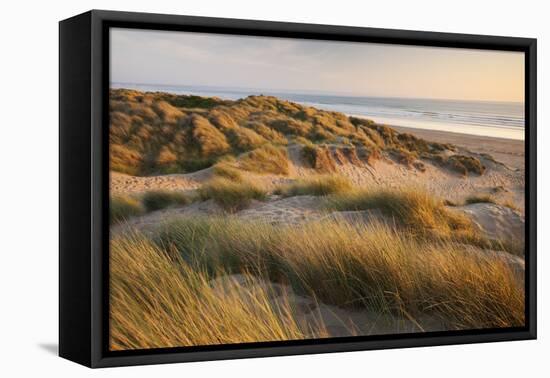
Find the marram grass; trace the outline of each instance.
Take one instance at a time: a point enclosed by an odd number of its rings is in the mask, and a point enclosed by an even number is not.
[[[208,274],[193,269],[179,257],[164,250],[138,235],[122,238],[117,238],[111,242],[110,263],[110,350],[122,350],[197,345],[225,344],[325,337],[329,336],[320,323],[315,328],[301,329],[293,318],[291,306],[284,302],[275,306],[271,301],[268,289],[257,286],[253,291],[239,290],[241,286],[228,280],[222,291],[210,284]],[[253,279],[245,275],[247,282],[253,283]]]
[[[111,243],[111,344],[113,349],[125,349],[295,339],[330,336],[320,321],[303,330],[289,307],[279,306],[275,309],[268,299],[269,293],[255,292],[253,297],[237,285],[229,285],[221,297],[208,282],[219,275],[238,274],[290,285],[296,293],[314,298],[323,303],[360,311],[365,310],[410,319],[427,332],[434,318],[450,330],[522,326],[524,322],[524,288],[509,265],[478,248],[451,241],[423,239],[409,232],[397,231],[383,224],[355,225],[333,221],[313,223],[300,227],[285,227],[238,221],[232,218],[178,219],[163,226],[151,236],[136,235],[115,237]]]

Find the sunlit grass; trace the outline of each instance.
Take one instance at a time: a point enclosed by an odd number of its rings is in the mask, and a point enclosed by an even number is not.
[[[294,319],[289,305],[283,301],[277,304],[271,301],[269,289],[256,285],[252,290],[243,290],[241,285],[228,280],[222,291],[212,286],[209,281],[211,277],[203,272],[194,270],[176,254],[169,254],[139,235],[117,238],[111,242],[110,259],[110,350],[121,350],[195,345],[225,344],[326,337],[327,333],[321,324],[307,329],[300,328]],[[245,285],[253,286],[254,280],[246,275]]]
[[[393,219],[399,224],[412,232],[422,234],[435,234],[439,236],[448,236],[461,234],[473,236],[477,232],[469,219],[464,215],[446,208],[444,202],[422,190],[412,188],[400,190],[358,190],[329,197],[326,205],[329,209],[342,211],[349,210],[355,211],[359,210],[378,209],[385,215]]]
[[[115,223],[129,219],[129,218],[143,214],[144,210],[140,202],[136,198],[128,196],[118,195],[110,198],[110,222]]]
[[[323,196],[351,191],[353,187],[352,183],[345,177],[337,175],[318,175],[299,180],[285,186],[280,187],[276,192],[286,196],[306,195]]]
[[[448,241],[419,238],[415,235],[391,228],[383,224],[355,225],[335,221],[315,223],[297,227],[284,227],[222,219],[179,220],[164,227],[155,238],[161,247],[177,250],[183,258],[198,271],[216,272],[221,267],[230,273],[250,272],[270,280],[290,283],[295,291],[314,296],[325,303],[346,307],[360,308],[403,315],[404,311],[419,322],[425,314],[437,316],[451,329],[495,327],[506,327],[523,324],[523,288],[508,265],[475,247]]]
[[[162,209],[167,207],[174,206],[182,206],[187,204],[191,201],[189,197],[185,194],[180,192],[172,191],[168,191],[156,190],[147,192],[142,196],[141,200],[144,206],[147,211],[153,211]]]
[[[269,173],[287,175],[289,171],[289,163],[288,154],[285,147],[278,147],[271,145],[266,145],[252,151],[240,159],[240,165],[243,169],[259,173]]]
[[[216,177],[205,183],[199,190],[199,195],[202,200],[206,200],[211,199],[226,210],[232,212],[240,210],[248,206],[252,200],[263,200],[266,198],[267,194],[266,190],[251,182],[247,181],[233,181],[229,179],[221,177]]]

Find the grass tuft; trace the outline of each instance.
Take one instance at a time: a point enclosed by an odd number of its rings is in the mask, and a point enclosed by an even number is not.
[[[190,201],[189,197],[183,193],[171,191],[150,191],[145,193],[142,197],[142,201],[143,205],[147,211],[154,211],[162,209],[167,207],[180,205],[181,206],[188,204]]]
[[[493,196],[480,194],[481,195],[473,195],[466,198],[464,202],[465,204],[486,203],[491,203],[495,204],[497,203],[495,199],[492,197]]]
[[[234,162],[230,161],[221,161],[214,165],[213,172],[215,176],[230,179],[234,181],[242,181],[243,177],[242,172],[236,167]]]
[[[284,175],[288,175],[289,171],[289,160],[286,148],[282,147],[278,147],[271,145],[265,145],[250,152],[240,159],[240,165],[243,169],[259,173],[268,173]]]
[[[296,181],[279,189],[278,193],[288,197],[289,196],[306,195],[323,196],[348,192],[353,189],[352,183],[347,178],[336,175],[319,175]]]
[[[409,189],[407,190],[383,191],[355,191],[330,197],[327,203],[328,208],[335,210],[344,211],[350,210],[355,211],[373,209],[379,209],[382,213],[413,233],[420,235],[434,235],[440,237],[447,237],[474,238],[478,233],[471,222],[466,216],[453,211],[446,208],[444,202],[437,199],[428,193],[421,190]]]
[[[433,159],[441,165],[445,166],[465,176],[472,173],[474,174],[481,175],[485,172],[486,168],[477,158],[468,156],[460,155],[453,155],[449,157],[444,157],[440,155],[433,155]]]
[[[119,195],[111,197],[110,202],[110,220],[111,224],[117,223],[123,221],[132,217],[141,215],[144,210],[139,201],[132,197]]]
[[[404,165],[408,167],[412,167],[414,162],[417,160],[418,156],[417,152],[412,152],[409,150],[402,148],[392,148],[391,152],[399,163]]]
[[[211,180],[204,184],[199,190],[199,195],[202,200],[206,200],[211,199],[224,209],[230,212],[235,212],[245,208],[250,204],[252,200],[264,200],[267,196],[267,192],[262,188],[248,181],[244,181],[236,182],[226,178],[219,177]]]
[[[325,146],[318,146],[313,144],[309,144],[302,147],[302,156],[305,162],[310,166],[318,171],[322,173],[331,173],[336,171],[336,163],[333,157],[329,147]]]

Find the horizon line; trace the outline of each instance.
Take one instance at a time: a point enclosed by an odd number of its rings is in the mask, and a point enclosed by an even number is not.
[[[240,92],[246,92],[247,90],[262,91],[271,91],[272,93],[283,94],[312,94],[326,96],[339,96],[344,97],[367,98],[394,99],[415,99],[420,100],[443,101],[482,102],[509,104],[525,104],[525,100],[518,101],[504,100],[470,99],[444,98],[415,97],[399,96],[389,96],[358,94],[354,94],[347,92],[340,92],[336,91],[331,93],[324,91],[300,89],[301,90],[279,89],[274,89],[251,87],[244,87],[222,86],[198,84],[173,84],[151,83],[123,82],[119,81],[110,81],[110,85],[114,84],[131,85],[154,86],[175,87],[173,88],[192,87],[200,87],[220,89],[231,89]]]

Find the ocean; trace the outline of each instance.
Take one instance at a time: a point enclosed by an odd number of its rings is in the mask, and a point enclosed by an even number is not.
[[[367,97],[334,95],[307,93],[296,93],[255,89],[230,88],[203,86],[174,86],[143,84],[117,83],[111,83],[111,88],[125,88],[146,91],[159,91],[177,94],[189,94],[203,96],[216,96],[224,99],[235,100],[251,95],[269,95],[322,109],[341,112],[349,115],[368,118],[380,123],[397,126],[433,130],[520,140],[524,140],[524,104],[519,102],[468,101],[401,98]]]

